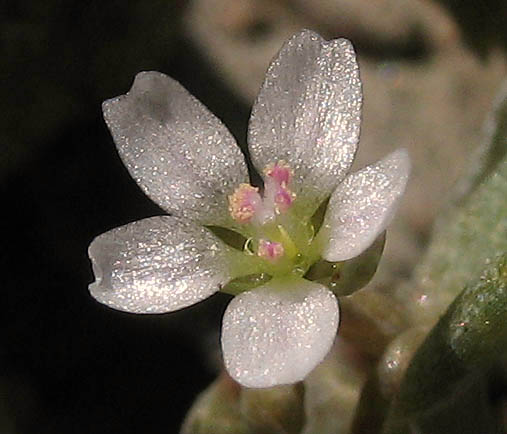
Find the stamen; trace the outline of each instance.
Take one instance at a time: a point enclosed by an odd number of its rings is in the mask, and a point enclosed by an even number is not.
[[[264,170],[265,178],[263,197],[259,194],[259,189],[246,183],[240,184],[233,194],[228,197],[229,201],[229,212],[233,219],[238,222],[243,224],[250,223],[260,226],[264,225],[276,218],[276,215],[286,212],[290,207],[296,196],[288,187],[292,177],[292,171],[288,165],[282,160],[277,163],[268,165]]]
[[[256,212],[262,205],[262,199],[257,188],[245,183],[241,183],[236,189],[233,194],[228,197],[229,201],[229,211],[233,219],[240,223],[248,223],[254,216]]]
[[[277,242],[273,242],[265,239],[260,239],[258,249],[258,256],[264,259],[266,259],[272,262],[276,262],[278,259],[284,255],[284,248],[282,244]]]

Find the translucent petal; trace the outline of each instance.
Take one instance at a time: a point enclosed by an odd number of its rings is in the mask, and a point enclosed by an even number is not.
[[[300,199],[311,199],[317,202],[328,196],[349,170],[354,158],[359,137],[362,93],[358,67],[354,51],[350,41],[343,39],[325,41],[316,33],[305,30],[288,40],[269,67],[265,80],[253,109],[249,127],[249,146],[254,164],[260,171],[269,164],[284,159],[295,172],[295,180],[301,190]]]
[[[140,72],[128,94],[103,102],[104,117],[116,143],[120,156],[132,176],[148,196],[168,212],[195,220],[203,224],[229,225],[230,219],[228,211],[227,196],[232,193],[239,183],[248,181],[248,175],[244,159],[234,139],[224,125],[203,105],[174,80],[159,72]]]
[[[331,196],[322,227],[318,235],[318,242],[323,245],[322,257],[329,261],[342,261],[355,257],[367,249],[386,228],[394,215],[407,182],[410,169],[410,161],[406,150],[400,149],[374,164],[347,176]]]
[[[229,248],[206,229],[192,222],[169,216],[160,216],[137,221],[112,230],[97,237],[90,245],[89,252],[96,280],[89,288],[94,298],[112,308],[132,313],[160,313],[174,311],[196,303],[210,296],[229,280],[229,275],[226,256]]]
[[[263,388],[300,381],[325,357],[331,346],[337,330],[339,318],[338,304],[334,295],[322,285],[300,279],[294,279],[289,281],[272,280],[262,287],[241,294],[233,299],[227,308],[223,318],[222,337],[222,346],[225,365],[230,375],[241,384],[247,387]]]

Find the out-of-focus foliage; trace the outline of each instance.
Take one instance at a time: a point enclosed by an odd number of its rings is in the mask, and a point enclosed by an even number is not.
[[[196,399],[191,410],[188,414],[181,430],[181,434],[209,434],[221,432],[229,434],[237,434],[250,433],[249,427],[247,422],[242,416],[239,407],[239,399],[241,391],[240,386],[236,384],[224,374],[218,378],[203,392]]]
[[[243,388],[233,381],[227,374],[223,373],[211,386],[198,397],[191,410],[187,416],[181,431],[182,434],[213,434],[217,433],[232,434],[298,434],[301,430],[305,418],[303,407],[303,391],[301,385],[278,386],[267,389],[251,389]]]
[[[416,297],[408,298],[407,305],[413,313],[412,321],[417,324],[432,324],[461,289],[465,287],[452,303],[416,353],[407,371],[399,392],[395,398],[383,432],[387,433],[419,432],[424,433],[459,433],[498,432],[497,420],[488,400],[487,387],[493,368],[505,360],[507,345],[507,195],[507,96],[502,92],[489,126],[489,141],[480,152],[481,158],[475,162],[464,182],[468,189],[449,208],[439,222],[425,260],[418,268],[415,275]]]
[[[304,383],[304,391],[306,424],[301,434],[325,434],[348,433],[351,427],[355,410],[360,396],[360,392],[365,380],[363,370],[352,361],[357,356],[351,346],[339,338],[333,349],[323,362],[307,377]]]
[[[496,257],[507,251],[507,161],[506,153],[507,147],[507,99],[504,91],[490,121],[489,141],[480,152],[480,158],[473,162],[470,173],[460,185],[467,185],[466,190],[455,202],[450,205],[438,222],[425,259],[416,269],[414,281],[416,288],[412,285],[406,288],[407,307],[411,309],[415,323],[430,321],[439,316],[442,311],[454,298],[467,282],[479,275],[484,268]]]
[[[497,419],[491,407],[487,393],[487,379],[495,365],[502,362],[507,354],[507,325],[505,321],[507,314],[507,253],[493,260],[487,269],[464,289],[437,324],[417,352],[408,369],[400,390],[393,404],[383,432],[387,434],[399,434],[416,432],[438,434],[492,433],[500,432],[497,426]]]

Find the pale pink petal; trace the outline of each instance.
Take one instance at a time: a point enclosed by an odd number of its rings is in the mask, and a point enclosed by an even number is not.
[[[410,170],[410,162],[408,154],[403,148],[394,152],[383,159],[357,172],[348,175],[331,196],[322,227],[318,235],[318,241],[323,246],[322,255],[324,259],[332,262],[345,260],[355,257],[367,249],[386,228],[397,210],[402,195],[405,189]]]
[[[242,182],[248,182],[248,175],[243,156],[234,139],[227,129],[207,108],[191,95],[175,80],[159,72],[142,72],[137,75],[130,91],[125,95],[105,101],[103,105],[104,117],[116,143],[120,156],[134,179],[148,196],[168,212],[206,224],[229,226],[231,221],[228,211],[227,197]]]
[[[132,313],[160,313],[174,311],[196,303],[212,295],[228,282],[230,275],[227,263],[227,253],[230,249],[209,231],[192,222],[169,216],[160,216],[145,219],[114,229],[99,236],[90,244],[89,252],[96,280],[88,287],[94,298],[112,308]]]
[[[294,279],[289,281],[281,281],[273,280],[261,287],[241,294],[233,299],[224,314],[222,332],[222,346],[225,365],[230,375],[241,384],[247,387],[261,388],[301,381],[325,357],[331,346],[336,334],[339,318],[338,304],[334,295],[322,285],[302,279]]]

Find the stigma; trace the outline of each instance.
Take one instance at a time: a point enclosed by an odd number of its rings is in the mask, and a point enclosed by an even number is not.
[[[271,241],[263,239],[260,239],[257,254],[258,256],[271,262],[275,262],[284,255],[284,246],[280,243]]]

